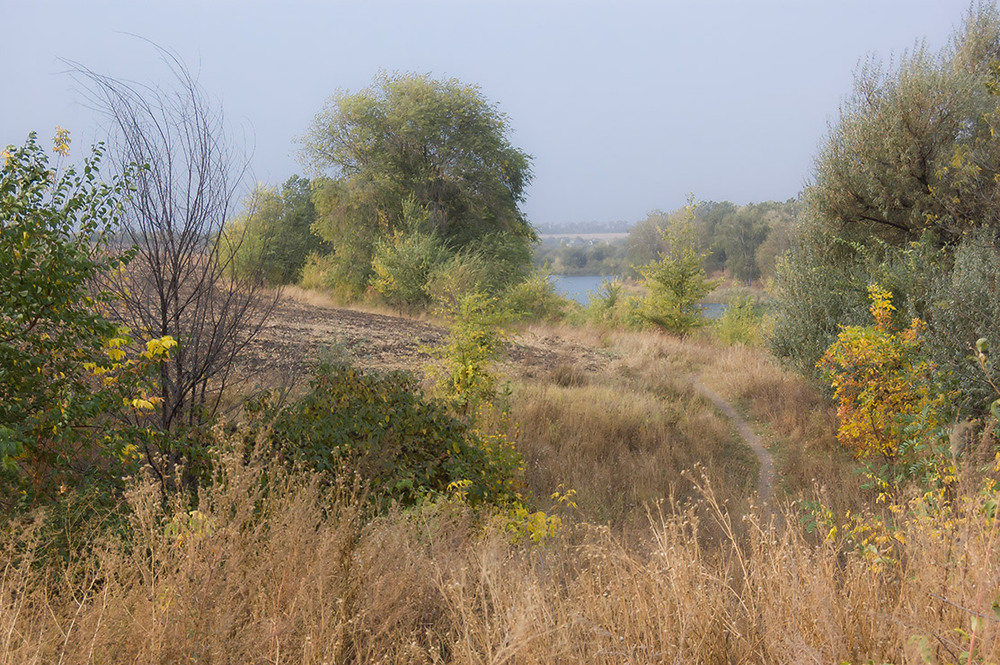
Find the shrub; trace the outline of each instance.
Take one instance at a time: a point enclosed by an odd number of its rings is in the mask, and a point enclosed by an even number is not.
[[[750,296],[740,295],[732,299],[719,319],[714,322],[713,332],[719,340],[728,345],[738,344],[757,345],[762,342],[762,327],[764,323],[763,307]]]
[[[432,352],[443,361],[444,367],[436,370],[438,388],[445,398],[451,401],[461,413],[468,415],[476,413],[480,405],[489,403],[497,396],[497,382],[493,368],[507,340],[500,326],[507,315],[496,298],[479,293],[470,293],[462,297],[456,307],[446,312],[452,322],[451,330],[443,346]]]
[[[705,323],[700,301],[715,288],[716,283],[707,279],[703,266],[704,255],[698,251],[696,231],[693,224],[694,216],[693,204],[689,204],[684,218],[675,220],[670,228],[661,232],[667,247],[660,259],[638,268],[648,293],[642,302],[641,313],[646,321],[668,332],[684,335]]]
[[[642,315],[640,298],[628,292],[625,283],[620,279],[608,279],[603,281],[598,289],[590,294],[587,306],[582,310],[580,318],[583,322],[602,327],[638,329],[644,325],[645,321]]]
[[[302,465],[332,478],[344,474],[355,475],[367,486],[371,498],[380,506],[392,500],[408,507],[427,497],[444,494],[458,482],[470,504],[504,504],[514,500],[519,456],[505,439],[481,437],[469,424],[450,415],[446,403],[424,396],[412,375],[396,372],[380,375],[362,373],[349,365],[328,363],[319,365],[308,393],[283,409],[276,399],[266,399],[250,405],[252,424],[246,435],[251,443],[264,434],[287,465]]]
[[[967,235],[954,252],[954,261],[950,271],[942,271],[935,281],[930,301],[928,349],[941,368],[947,372],[954,381],[955,388],[961,392],[961,407],[975,415],[985,415],[985,407],[993,398],[993,394],[978,368],[969,359],[973,343],[983,336],[995,345],[1000,341],[1000,254],[991,231],[982,231]]]
[[[450,252],[436,235],[423,229],[428,222],[428,213],[417,206],[411,198],[404,202],[404,217],[407,229],[396,231],[390,236],[376,241],[373,252],[371,285],[389,304],[398,308],[411,311],[422,309],[430,303],[428,281],[435,270],[447,262]]]
[[[874,326],[846,326],[818,363],[824,377],[834,389],[840,423],[838,439],[859,457],[879,456],[890,464],[908,455],[921,437],[926,436],[942,422],[945,395],[938,392],[934,383],[934,367],[922,353],[920,336],[926,327],[921,320],[915,319],[903,330],[894,329],[892,318],[892,294],[878,285],[869,286]]]
[[[118,225],[128,185],[127,176],[105,183],[98,178],[102,147],[95,147],[80,172],[71,166],[60,172],[53,170],[32,133],[23,147],[4,150],[0,175],[0,453],[0,505],[12,500],[24,503],[51,498],[81,484],[114,481],[136,459],[143,440],[143,413],[152,410],[156,401],[147,379],[158,359],[166,357],[175,342],[168,337],[150,341],[143,353],[129,353],[131,338],[102,314],[114,296],[92,288],[97,276],[121,270],[129,256],[114,256],[107,246]],[[56,140],[56,153],[68,155],[68,135],[61,129]]]
[[[546,272],[542,271],[537,271],[529,275],[526,279],[511,286],[503,296],[502,307],[515,319],[524,320],[553,322],[561,319],[571,304],[567,299],[558,295]]]

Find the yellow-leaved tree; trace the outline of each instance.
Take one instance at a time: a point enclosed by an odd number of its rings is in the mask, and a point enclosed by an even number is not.
[[[920,336],[926,325],[919,319],[913,319],[905,329],[894,329],[892,318],[892,293],[878,285],[872,285],[868,288],[874,325],[862,326],[845,326],[817,364],[827,382],[834,388],[839,420],[838,438],[842,445],[854,451],[857,457],[879,456],[891,463],[899,458],[912,434],[908,429],[919,415],[922,431],[931,431],[939,425],[945,396],[934,389],[933,375],[934,367],[921,353]]]

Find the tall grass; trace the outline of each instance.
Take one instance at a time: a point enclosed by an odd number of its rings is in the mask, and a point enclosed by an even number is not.
[[[510,399],[529,492],[540,502],[560,485],[577,490],[578,511],[568,511],[556,536],[536,544],[511,532],[511,516],[502,511],[475,512],[455,498],[370,517],[355,486],[324,484],[307,473],[290,473],[218,434],[218,470],[195,497],[176,495],[163,502],[158,485],[139,476],[131,481],[120,508],[77,505],[71,516],[40,512],[6,524],[0,534],[0,663],[610,663],[980,663],[1000,661],[1000,524],[997,519],[999,466],[987,456],[965,465],[947,492],[902,496],[891,506],[866,501],[850,471],[852,461],[836,452],[830,404],[804,381],[781,371],[759,349],[719,347],[647,333],[581,333],[581,341],[604,349],[609,358],[600,370],[569,357],[513,382]],[[693,374],[738,405],[772,444],[782,478],[776,512],[758,510],[749,496],[757,480],[752,457],[724,418],[690,388]],[[800,502],[821,484],[829,513],[808,512]]]
[[[126,495],[132,518],[127,532],[107,532],[70,564],[54,558],[42,562],[43,534],[36,523],[5,537],[0,559],[0,661],[7,663],[229,662],[310,663],[573,663],[682,662],[686,663],[995,662],[1000,655],[1000,629],[991,609],[1000,581],[997,521],[981,513],[990,498],[968,491],[948,512],[901,518],[893,560],[878,561],[837,539],[813,540],[796,528],[780,528],[749,513],[741,533],[711,488],[703,485],[699,502],[650,514],[642,541],[622,541],[610,528],[578,522],[544,545],[511,542],[501,515],[476,517],[460,504],[445,502],[363,523],[349,490],[332,495],[307,476],[289,476],[259,460],[244,465],[241,455],[226,454],[221,474],[189,505],[181,499],[163,504],[154,485],[137,480]]]

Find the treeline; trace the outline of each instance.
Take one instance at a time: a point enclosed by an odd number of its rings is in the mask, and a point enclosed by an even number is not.
[[[711,201],[698,203],[693,209],[699,251],[705,255],[704,268],[709,274],[725,270],[736,280],[748,285],[760,280],[774,278],[778,259],[790,249],[793,230],[806,210],[802,200],[797,198],[782,202],[772,201],[740,205],[727,201],[719,202]],[[639,274],[637,268],[661,258],[667,243],[664,234],[676,218],[689,214],[687,207],[667,213],[655,210],[629,228],[627,238],[602,240],[576,239],[570,234],[563,238],[543,240],[535,249],[534,266],[562,275],[615,275],[634,278]]]

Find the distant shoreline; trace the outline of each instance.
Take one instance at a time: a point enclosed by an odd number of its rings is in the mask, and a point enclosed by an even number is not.
[[[552,239],[560,239],[569,238],[587,240],[611,241],[629,238],[629,233],[625,232],[617,233],[551,233],[539,234],[539,238],[543,240]]]

